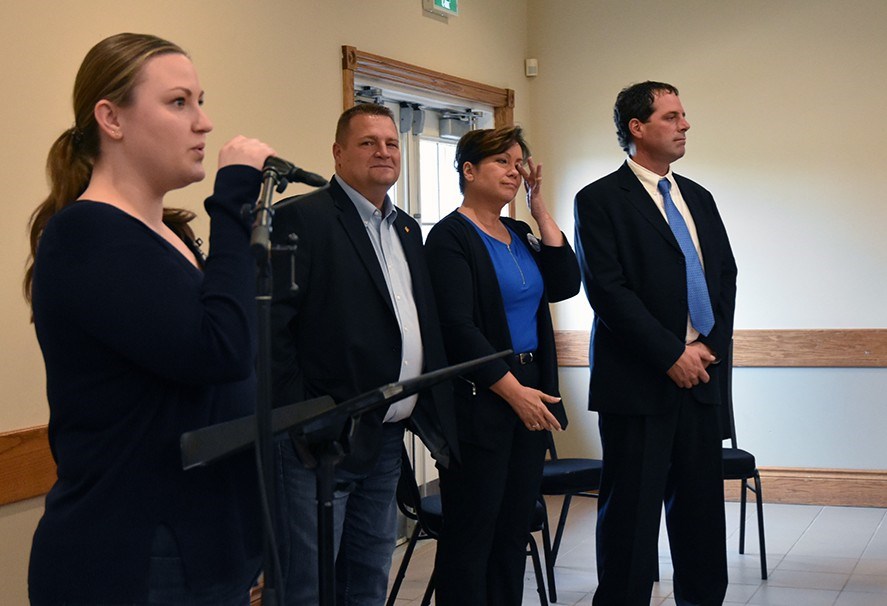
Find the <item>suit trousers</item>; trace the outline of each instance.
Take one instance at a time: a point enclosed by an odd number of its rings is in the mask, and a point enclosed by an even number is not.
[[[539,494],[547,440],[544,431],[529,431],[519,420],[502,428],[508,435],[491,437],[490,444],[460,443],[461,465],[439,471],[443,513],[443,528],[438,543],[434,574],[436,583],[435,603],[439,606],[507,606],[521,603],[529,529]],[[538,385],[538,366],[534,363],[519,367],[514,374],[523,385],[533,386]]]
[[[678,606],[717,606],[722,604],[727,587],[726,540],[721,436],[717,407],[695,401],[689,390],[681,390],[678,405],[660,415],[628,415],[600,413],[599,420],[603,449],[603,468],[597,519],[597,564],[599,584],[593,599],[593,606],[648,606],[658,569],[658,537],[663,501],[674,572],[674,595]]]

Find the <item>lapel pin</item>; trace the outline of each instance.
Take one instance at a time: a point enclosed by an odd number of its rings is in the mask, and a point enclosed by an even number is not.
[[[409,226],[404,226],[404,229],[405,233],[410,233],[410,229]]]

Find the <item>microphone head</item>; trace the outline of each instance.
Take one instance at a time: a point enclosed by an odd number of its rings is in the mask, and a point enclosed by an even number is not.
[[[263,171],[272,170],[284,175],[296,168],[293,164],[281,158],[274,156],[270,156],[266,158],[263,167]]]
[[[328,185],[328,181],[323,177],[317,174],[299,169],[296,170],[299,174],[297,179],[291,179],[291,181],[296,181],[315,187],[322,187]]]
[[[327,180],[319,175],[306,171],[283,159],[275,156],[269,156],[265,161],[263,168],[263,173],[272,172],[276,173],[277,177],[286,182],[297,182],[306,184],[315,187],[321,187],[327,185]]]

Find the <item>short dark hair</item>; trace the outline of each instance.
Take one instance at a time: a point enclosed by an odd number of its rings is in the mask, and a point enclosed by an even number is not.
[[[459,174],[459,183],[460,191],[464,193],[465,179],[463,171],[463,167],[466,162],[476,165],[485,158],[505,152],[515,144],[520,145],[524,159],[530,155],[530,150],[523,136],[523,132],[521,126],[511,126],[492,129],[482,129],[470,131],[461,137],[457,145],[454,165]]]
[[[628,125],[631,120],[636,118],[642,122],[647,122],[653,112],[653,105],[657,96],[661,94],[671,93],[675,95],[679,94],[678,89],[673,85],[661,82],[648,81],[634,84],[621,90],[617,97],[614,109],[614,121],[616,126],[618,141],[624,151],[628,153],[632,139]]]
[[[391,119],[394,124],[398,125],[393,113],[390,109],[383,105],[372,103],[359,103],[344,111],[341,115],[337,123],[335,138],[336,143],[342,144],[348,132],[351,121],[355,116],[360,115],[382,116]]]

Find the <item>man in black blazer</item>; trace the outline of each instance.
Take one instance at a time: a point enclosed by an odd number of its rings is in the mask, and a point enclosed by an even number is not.
[[[327,187],[307,195],[283,200],[275,206],[272,240],[276,244],[288,244],[289,233],[299,236],[294,265],[297,290],[290,289],[292,267],[288,255],[274,256],[274,294],[272,309],[273,385],[275,405],[289,404],[328,394],[338,403],[373,388],[446,366],[437,312],[424,256],[420,226],[408,214],[394,207],[386,193],[398,178],[400,170],[399,136],[392,113],[382,105],[366,104],[349,109],[340,117],[333,149],[337,173]],[[457,446],[451,385],[445,383],[362,418],[346,437],[350,455],[336,468],[335,517],[337,604],[363,606],[384,603],[395,536],[395,491],[400,471],[401,442],[407,425],[421,436],[441,464],[447,465]],[[290,440],[279,441],[279,501],[283,532],[288,534],[281,549],[287,604],[318,604],[316,505],[314,470],[305,469]]]
[[[699,185],[671,172],[670,164],[684,155],[688,123],[675,86],[645,81],[622,90],[617,98],[614,115],[620,143],[630,158],[615,172],[583,188],[575,197],[576,244],[586,292],[595,314],[591,333],[589,409],[598,411],[604,461],[597,527],[597,561],[599,584],[592,603],[597,606],[648,605],[658,569],[658,532],[663,500],[674,569],[674,592],[677,605],[721,605],[727,586],[724,507],[717,362],[726,354],[732,334],[737,272],[728,237],[711,194]],[[696,265],[698,281],[689,274]],[[696,283],[699,297],[689,292]]]

